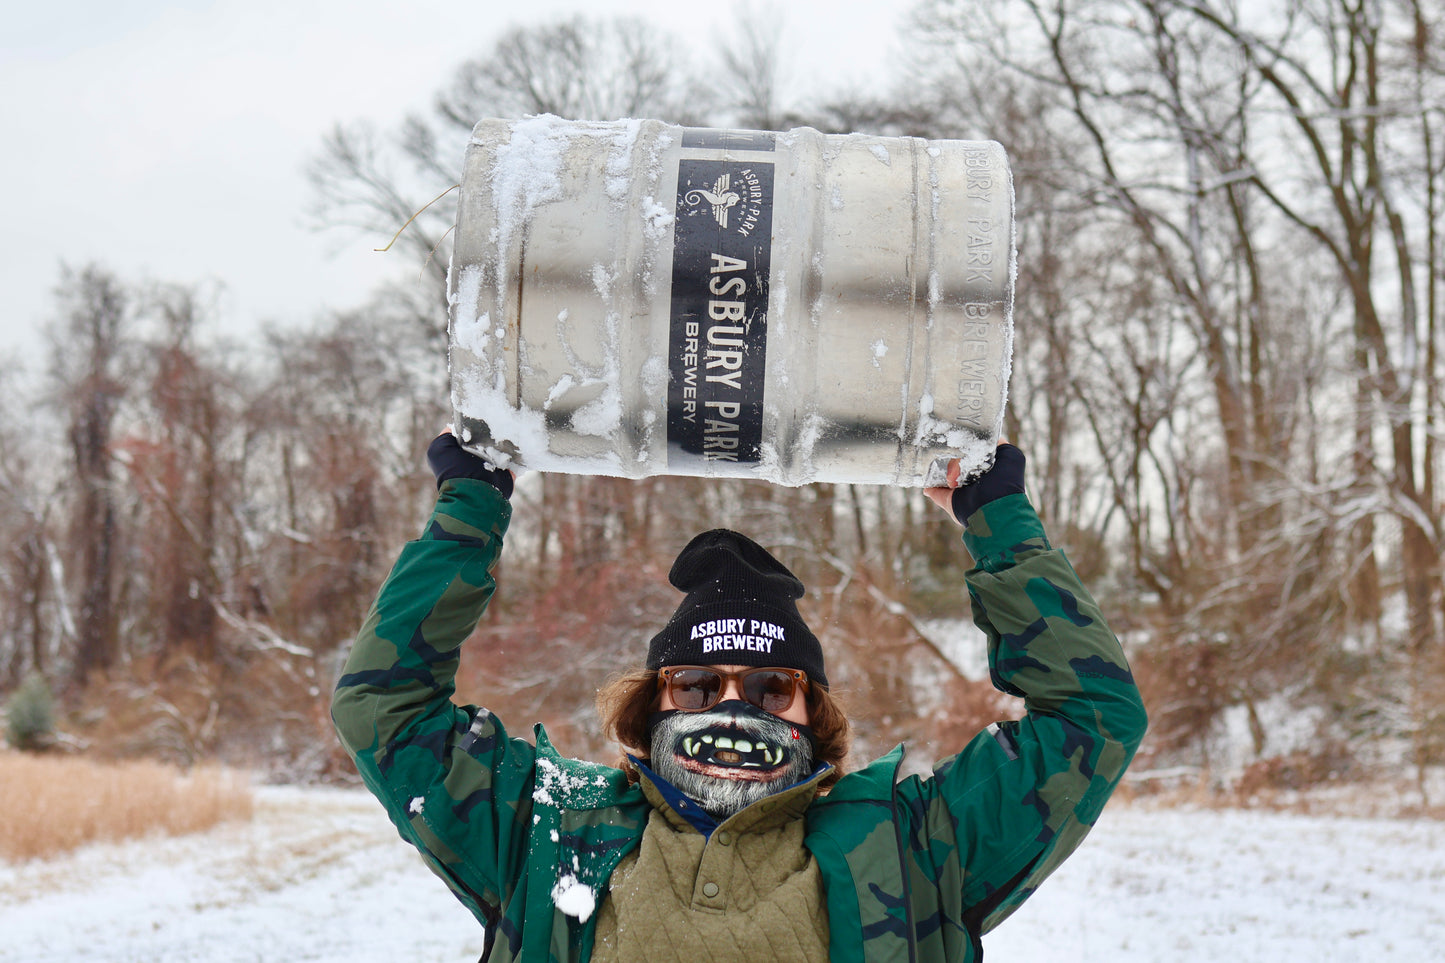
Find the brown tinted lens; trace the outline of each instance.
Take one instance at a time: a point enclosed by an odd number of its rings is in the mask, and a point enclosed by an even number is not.
[[[677,708],[692,711],[708,708],[717,701],[722,685],[722,680],[718,673],[703,669],[682,669],[671,673],[668,678],[670,695]]]
[[[745,676],[742,687],[745,699],[750,703],[767,711],[776,713],[786,710],[793,701],[796,685],[794,676],[787,672],[769,669],[753,672]]]

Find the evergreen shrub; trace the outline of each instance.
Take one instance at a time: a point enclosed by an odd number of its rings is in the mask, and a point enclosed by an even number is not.
[[[12,747],[24,750],[37,750],[45,748],[53,743],[55,732],[55,704],[50,688],[44,677],[37,673],[29,674],[10,698],[7,708],[7,738]]]

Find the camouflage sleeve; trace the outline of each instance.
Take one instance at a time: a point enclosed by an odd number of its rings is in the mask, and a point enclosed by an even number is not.
[[[964,541],[976,564],[966,577],[975,622],[986,635],[991,676],[998,689],[1024,698],[1026,713],[1021,720],[996,724],[979,734],[962,753],[940,765],[933,779],[917,783],[930,839],[954,838],[950,866],[933,865],[929,874],[937,882],[947,877],[962,888],[962,916],[975,935],[990,930],[1015,909],[1082,841],[1125,771],[1145,732],[1146,715],[1122,648],[1062,552],[1052,549],[1027,497],[1019,493],[986,504],[968,519]]]
[[[493,920],[524,859],[535,749],[529,742],[509,739],[499,722],[486,710],[452,703],[459,648],[473,631],[495,588],[493,573],[510,516],[510,506],[491,485],[471,478],[445,481],[422,537],[407,544],[381,589],[357,637],[333,696],[332,715],[340,740],[351,755],[367,787],[381,800],[401,836],[419,849],[429,865],[481,920]]]

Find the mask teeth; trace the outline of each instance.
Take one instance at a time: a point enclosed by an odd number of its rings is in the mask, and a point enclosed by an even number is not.
[[[744,739],[735,740],[729,737],[707,734],[700,737],[688,736],[682,740],[682,747],[686,755],[695,759],[707,749],[731,751],[746,755],[759,752],[770,767],[783,763],[784,753],[783,748]]]

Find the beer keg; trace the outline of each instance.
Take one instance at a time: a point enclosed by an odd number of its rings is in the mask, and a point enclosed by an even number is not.
[[[632,477],[668,474],[762,478],[786,486],[822,481],[920,486],[941,484],[948,459],[959,457],[965,473],[987,467],[1001,428],[1010,363],[1015,262],[1012,183],[1005,151],[995,142],[823,134],[807,128],[776,132],[686,128],[645,120],[593,123],[544,117],[479,122],[467,148],[449,280],[449,359],[456,432],[465,446],[506,467]]]

